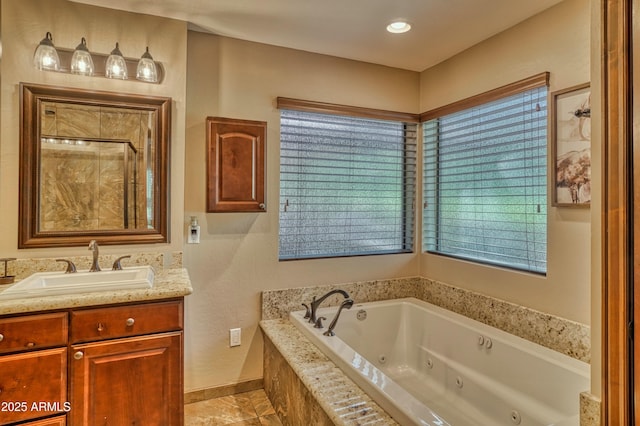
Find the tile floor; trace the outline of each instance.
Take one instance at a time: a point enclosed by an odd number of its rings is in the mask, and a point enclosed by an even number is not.
[[[184,406],[185,419],[184,426],[216,426],[220,425],[243,426],[282,426],[264,390],[257,390],[248,392],[191,403]]]

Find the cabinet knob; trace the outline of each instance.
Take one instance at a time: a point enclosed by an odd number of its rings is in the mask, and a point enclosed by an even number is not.
[[[0,342],[3,341],[4,337],[1,333],[0,336]]]
[[[134,318],[128,318],[126,321],[126,325],[130,327],[131,326],[133,326],[135,322]]]
[[[262,210],[265,210],[266,209],[266,205],[264,203],[260,203],[258,207]]]
[[[84,354],[82,351],[78,351],[74,353],[74,359],[79,360],[83,358]]]

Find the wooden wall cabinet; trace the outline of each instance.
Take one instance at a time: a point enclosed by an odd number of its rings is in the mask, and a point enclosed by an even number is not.
[[[266,211],[265,200],[265,176],[266,122],[213,117],[208,117],[206,121],[207,131],[207,212],[261,212]]]
[[[183,424],[183,298],[171,300],[83,309],[76,309],[60,312],[0,318],[0,404],[19,401],[27,402],[27,409],[0,413],[0,425],[13,425],[17,422],[30,421],[24,426],[65,426],[144,424],[179,426]],[[58,403],[58,410],[48,411],[31,410],[33,402],[45,402]]]

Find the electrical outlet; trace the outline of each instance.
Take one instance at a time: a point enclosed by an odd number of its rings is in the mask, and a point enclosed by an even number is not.
[[[229,343],[230,347],[239,346],[241,345],[241,328],[234,328],[229,330],[230,336],[230,338]]]

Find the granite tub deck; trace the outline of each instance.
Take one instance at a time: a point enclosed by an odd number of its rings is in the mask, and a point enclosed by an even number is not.
[[[288,319],[262,320],[260,324],[265,336],[264,377],[265,391],[283,425],[295,426],[305,424],[350,426],[366,424],[377,425],[399,425],[314,345],[303,336]]]
[[[590,362],[590,330],[588,326],[449,285],[421,277],[405,278],[268,291],[262,292],[262,319],[260,325],[265,337],[264,354],[264,376],[265,390],[284,425],[308,424],[347,425],[363,424],[370,420],[377,425],[393,425],[398,424],[288,321],[289,312],[303,309],[300,303],[309,303],[313,296],[319,296],[335,288],[344,289],[357,303],[410,297],[414,297],[463,315],[585,362]],[[589,394],[586,390],[580,397],[581,413],[581,426],[599,426],[600,401]],[[342,297],[333,296],[324,301],[323,306],[338,306]]]

